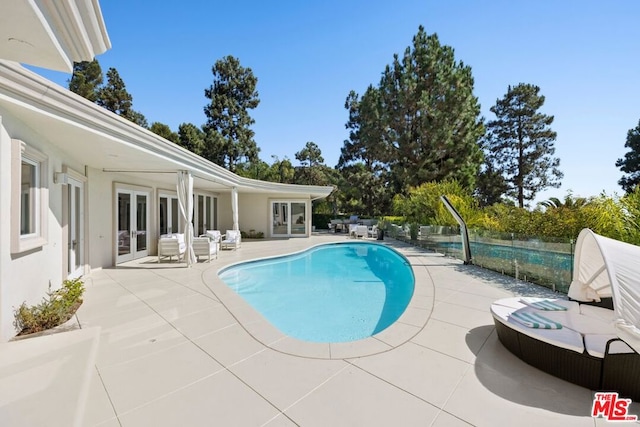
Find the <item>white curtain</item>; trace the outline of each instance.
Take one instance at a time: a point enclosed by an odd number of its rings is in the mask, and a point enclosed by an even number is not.
[[[238,217],[238,198],[237,187],[233,187],[232,190],[231,196],[233,223],[233,230],[239,230]]]
[[[192,246],[194,232],[192,220],[193,220],[193,178],[189,171],[179,171],[177,175],[177,190],[179,207],[181,220],[184,225],[184,230],[186,249],[185,258],[188,268],[197,261]]]

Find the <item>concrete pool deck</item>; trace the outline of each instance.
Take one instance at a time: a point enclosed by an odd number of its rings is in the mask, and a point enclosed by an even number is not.
[[[100,338],[85,383],[66,374],[39,386],[39,377],[24,375],[19,383],[14,378],[26,368],[17,363],[0,365],[0,425],[30,425],[30,410],[45,412],[49,425],[69,426],[70,408],[52,399],[40,398],[41,406],[24,405],[34,395],[45,397],[48,390],[87,405],[82,412],[73,407],[78,426],[355,426],[469,426],[528,425],[543,426],[600,426],[610,423],[590,416],[593,392],[538,371],[513,356],[498,341],[489,309],[493,300],[516,295],[551,295],[546,290],[390,239],[380,242],[394,247],[410,260],[416,279],[416,291],[410,306],[397,323],[374,337],[350,344],[309,344],[282,335],[217,278],[219,268],[244,260],[290,253],[321,243],[347,240],[348,236],[317,233],[308,239],[246,241],[238,251],[223,251],[217,259],[185,268],[185,264],[157,263],[154,256],[95,272],[86,278],[85,302],[76,315],[85,335],[92,331],[86,345],[68,344],[68,356],[58,348],[56,358],[70,359],[77,354],[91,354],[94,335]],[[28,339],[45,355],[53,340],[45,337]],[[71,341],[78,332],[67,332],[57,335]],[[629,412],[640,416],[640,405],[633,403]],[[15,342],[4,346],[26,345]]]

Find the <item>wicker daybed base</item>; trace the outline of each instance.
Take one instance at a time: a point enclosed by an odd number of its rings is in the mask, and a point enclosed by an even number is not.
[[[623,342],[617,338],[612,339],[607,342],[603,357],[597,357],[590,354],[585,349],[582,353],[555,345],[526,334],[505,323],[494,315],[494,322],[499,340],[515,356],[532,366],[559,378],[595,391],[617,391],[621,397],[629,398],[640,403],[640,356],[637,352],[622,353],[610,352],[611,345],[617,341]]]
[[[498,320],[494,319],[499,340],[513,354],[530,365],[559,378],[593,390],[600,390],[603,360],[590,355],[586,352],[580,353],[555,346],[540,340],[535,339],[511,328]]]

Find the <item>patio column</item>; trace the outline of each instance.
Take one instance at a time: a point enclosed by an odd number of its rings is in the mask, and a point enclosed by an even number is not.
[[[238,196],[237,187],[233,186],[235,187],[232,187],[231,198],[232,209],[233,225],[233,230],[239,230],[238,217]]]
[[[178,201],[181,220],[184,225],[184,231],[186,248],[185,259],[188,268],[197,261],[192,246],[194,232],[192,220],[193,220],[193,178],[189,171],[183,170],[177,172],[177,187]]]

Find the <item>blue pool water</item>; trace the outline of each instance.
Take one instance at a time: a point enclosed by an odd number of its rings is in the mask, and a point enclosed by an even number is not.
[[[393,250],[382,245],[372,243],[354,242],[355,243],[322,245],[295,255],[239,264],[224,270],[220,273],[220,278],[279,329],[284,333],[300,340],[316,342],[345,342],[366,338],[385,329],[397,320],[406,308],[413,294],[414,286],[413,272],[406,259]]]

